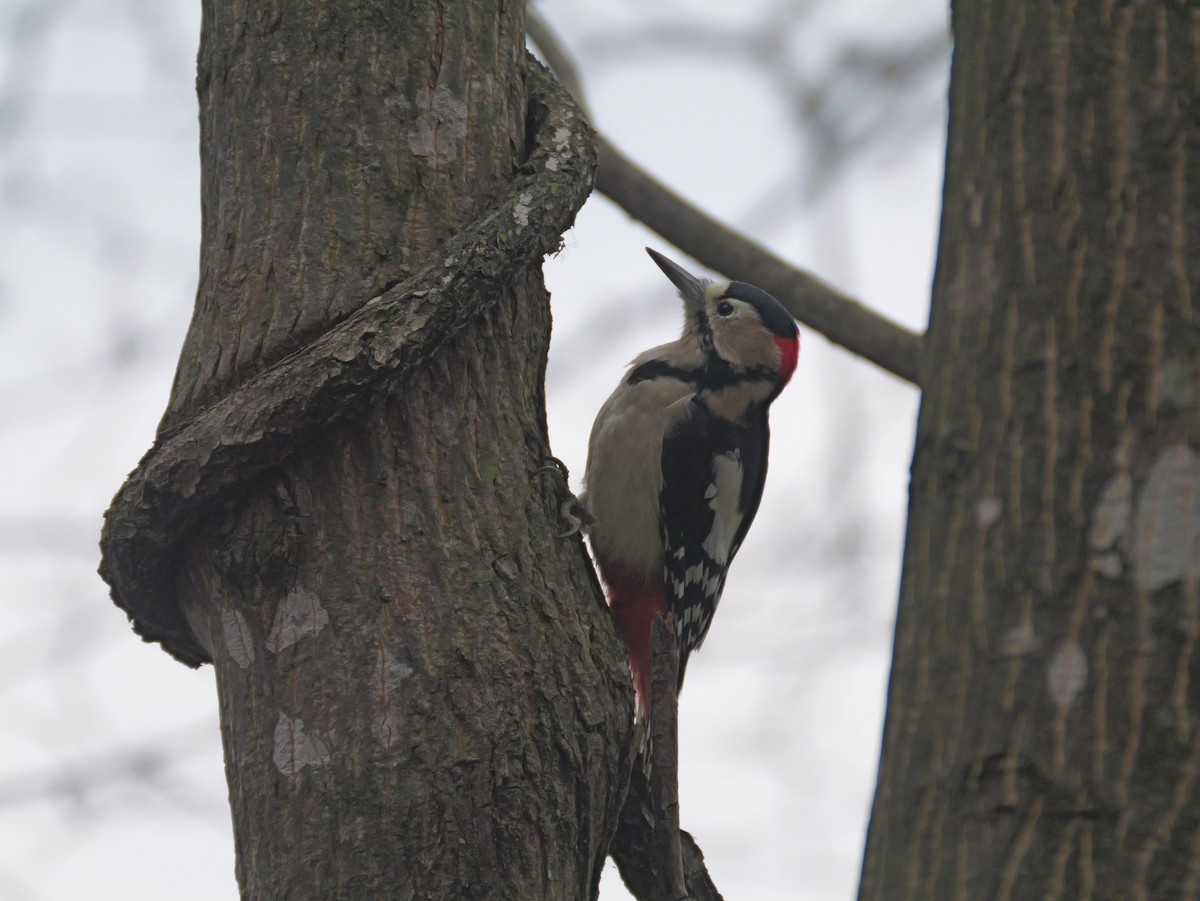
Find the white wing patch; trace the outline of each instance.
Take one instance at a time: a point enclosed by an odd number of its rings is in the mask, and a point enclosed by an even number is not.
[[[704,494],[714,515],[711,531],[702,544],[702,548],[711,560],[723,568],[728,563],[734,541],[742,521],[742,515],[738,508],[741,495],[743,472],[739,450],[716,456],[713,461],[713,481]]]

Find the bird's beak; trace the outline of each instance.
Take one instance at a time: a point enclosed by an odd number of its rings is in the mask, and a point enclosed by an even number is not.
[[[654,250],[647,246],[646,250],[652,259],[677,288],[681,297],[689,308],[697,304],[703,304],[706,289],[709,284],[708,280],[698,278],[692,275],[678,265]]]

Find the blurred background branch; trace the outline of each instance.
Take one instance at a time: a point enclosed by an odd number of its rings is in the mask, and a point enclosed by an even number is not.
[[[598,189],[629,213],[698,261],[734,279],[750,282],[777,296],[799,322],[910,383],[919,384],[920,337],[876,313],[814,276],[783,261],[752,241],[697,209],[630,161],[600,133],[600,164],[596,184]],[[751,58],[777,62],[785,57],[775,28],[747,33],[739,41],[701,29],[660,28],[663,46],[683,45],[697,51],[718,52],[727,42],[752,54]],[[527,32],[551,68],[586,112],[585,93],[576,67],[554,31],[534,9],[527,14]],[[913,65],[912,59],[882,61],[856,47],[846,50],[844,66],[861,69],[868,63],[879,75],[894,78]],[[784,71],[778,79],[786,84],[797,80]],[[812,97],[813,115],[824,100]],[[768,65],[768,71],[782,68]]]

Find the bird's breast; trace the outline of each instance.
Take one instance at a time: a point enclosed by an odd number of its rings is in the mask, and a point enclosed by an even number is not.
[[[664,433],[681,417],[686,415],[693,388],[683,381],[667,378],[622,385],[601,408],[591,435],[583,501],[594,520],[589,532],[596,554],[637,572],[661,572],[663,556],[658,517],[658,499],[662,484],[661,459]]]

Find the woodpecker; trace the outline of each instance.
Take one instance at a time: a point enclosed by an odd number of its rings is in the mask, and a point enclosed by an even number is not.
[[[590,516],[588,535],[605,586],[612,615],[626,646],[636,694],[638,720],[649,714],[652,665],[650,629],[656,613],[671,617],[679,653],[678,685],[681,689],[689,655],[703,643],[723,590],[727,573],[759,507],[768,468],[768,409],[795,371],[799,347],[797,325],[778,300],[757,287],[737,281],[716,283],[696,277],[648,247],[649,255],[679,291],[686,317],[678,340],[647,350],[632,362],[623,380],[598,412],[591,434],[581,503]]]

